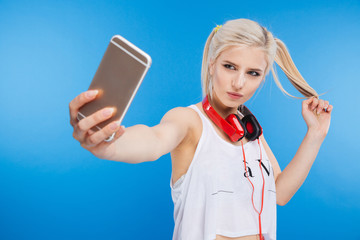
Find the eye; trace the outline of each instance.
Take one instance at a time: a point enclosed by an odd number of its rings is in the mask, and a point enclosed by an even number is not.
[[[260,76],[261,75],[257,72],[255,71],[251,71],[247,73],[251,74],[249,75],[256,77],[256,76]]]
[[[232,70],[236,70],[236,69],[233,65],[229,64],[224,64],[223,66],[228,69]]]

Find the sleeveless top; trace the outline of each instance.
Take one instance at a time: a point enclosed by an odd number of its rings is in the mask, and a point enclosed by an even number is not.
[[[194,104],[189,106],[198,113],[202,121],[203,129],[194,156],[186,174],[183,175],[173,184],[171,175],[170,182],[171,194],[174,205],[174,225],[173,240],[215,240],[217,234],[228,237],[238,237],[259,234],[259,219],[251,201],[252,187],[246,176],[250,178],[255,188],[253,199],[256,209],[260,212],[261,204],[262,177],[259,165],[260,157],[260,150],[257,140],[247,142],[244,147],[247,168],[245,172],[242,146],[236,146],[226,141],[217,134],[210,121]],[[266,240],[276,240],[276,193],[273,169],[260,139],[260,144],[262,152],[262,169],[265,181],[263,210],[261,216],[262,232]]]

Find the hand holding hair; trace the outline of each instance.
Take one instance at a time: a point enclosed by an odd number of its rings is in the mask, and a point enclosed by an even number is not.
[[[302,102],[302,115],[308,127],[308,131],[312,131],[320,137],[325,138],[328,132],[330,124],[331,117],[331,113],[333,108],[333,106],[329,104],[329,101],[323,100],[316,97],[310,97]]]

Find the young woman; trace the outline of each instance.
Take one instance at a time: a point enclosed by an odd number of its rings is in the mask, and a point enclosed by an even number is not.
[[[205,45],[202,69],[202,81],[204,100],[188,107],[179,107],[172,109],[166,113],[159,124],[153,127],[138,125],[126,128],[118,126],[115,121],[94,134],[91,128],[112,116],[112,109],[105,108],[80,121],[76,120],[78,110],[82,105],[95,99],[97,94],[96,90],[84,92],[71,101],[70,106],[71,124],[74,128],[73,137],[79,141],[83,147],[99,158],[130,163],[140,163],[146,161],[155,161],[164,154],[171,153],[172,167],[172,175],[170,181],[171,192],[174,203],[174,214],[175,226],[173,240],[214,240],[233,239],[250,240],[261,239],[272,240],[276,239],[276,204],[285,205],[297,191],[307,176],[330,126],[331,113],[333,106],[327,101],[321,100],[315,90],[310,87],[297,70],[283,42],[275,37],[265,28],[253,21],[245,19],[236,19],[214,28]],[[302,103],[302,115],[307,125],[307,133],[294,157],[282,172],[277,161],[265,139],[260,125],[252,114],[243,106],[253,95],[271,69],[275,80],[281,90],[291,96],[283,89],[272,68],[274,61],[280,66],[291,82],[306,98]],[[102,141],[116,131],[113,142]],[[230,128],[226,122],[233,122]]]

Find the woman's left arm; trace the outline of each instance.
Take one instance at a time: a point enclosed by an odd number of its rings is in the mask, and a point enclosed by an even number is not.
[[[277,197],[277,204],[284,205],[290,200],[304,182],[319,151],[320,147],[328,132],[330,124],[331,114],[333,106],[328,104],[330,102],[312,97],[302,102],[302,115],[307,125],[308,130],[299,148],[294,157],[284,170],[282,172],[278,172],[275,176]]]

